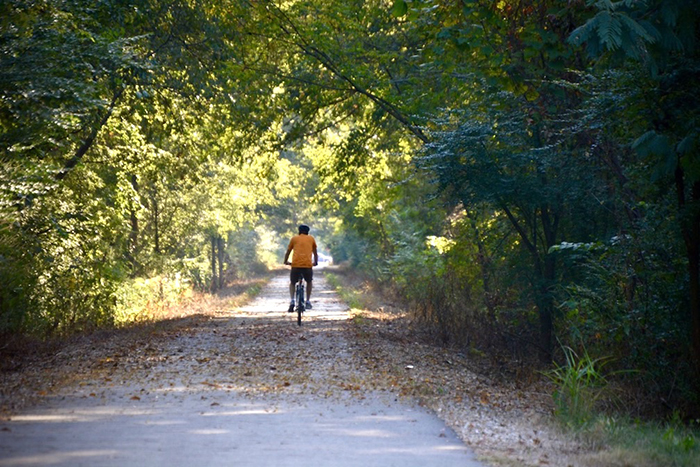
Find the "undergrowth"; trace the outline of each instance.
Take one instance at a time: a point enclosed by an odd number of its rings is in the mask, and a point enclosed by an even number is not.
[[[563,429],[599,450],[593,460],[604,465],[618,465],[642,467],[663,466],[694,467],[700,465],[700,420],[683,421],[677,412],[670,420],[658,422],[631,420],[623,415],[604,413],[598,409],[597,402],[603,399],[610,400],[611,396],[608,390],[608,377],[614,373],[606,373],[605,368],[610,358],[592,358],[585,349],[580,356],[572,348],[564,347],[565,362],[545,374],[557,387],[553,395],[556,409],[555,414]]]
[[[611,370],[613,360],[607,357],[595,357],[585,350],[578,353],[569,347],[563,347],[564,361],[543,374],[557,387],[552,395],[555,407],[555,418],[567,437],[572,437],[581,442],[588,452],[579,458],[581,467],[607,466],[662,467],[660,466],[695,467],[700,466],[700,420],[684,421],[678,413],[672,419],[652,421],[636,420],[622,414],[634,412],[626,409],[624,399],[616,396],[618,390],[612,388],[613,377],[624,372]],[[360,331],[367,319],[362,310],[374,309],[376,297],[366,294],[351,276],[340,271],[336,274],[326,271],[325,276],[329,283],[354,310],[352,321]]]
[[[368,301],[363,299],[363,294],[359,293],[357,289],[352,286],[344,285],[342,278],[339,274],[325,272],[324,276],[329,284],[347,305],[352,309],[364,309],[368,308],[372,305],[366,302]]]

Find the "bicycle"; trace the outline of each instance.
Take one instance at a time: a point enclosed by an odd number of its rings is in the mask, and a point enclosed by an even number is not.
[[[300,276],[298,281],[296,285],[295,294],[295,310],[297,314],[297,322],[300,327],[302,324],[302,315],[305,310],[305,282],[303,276]]]
[[[311,309],[311,305],[308,299],[311,291],[312,279],[311,271],[307,271],[309,272],[299,273],[296,285],[293,281],[291,285],[295,285],[294,293],[292,297],[293,301],[290,305],[288,311],[290,313],[297,312],[297,322],[300,327],[302,324],[302,315],[306,309]],[[291,266],[291,264],[285,256],[284,264]],[[314,258],[313,266],[318,266],[317,258]],[[309,282],[306,282],[306,278],[308,278]],[[308,287],[308,297],[306,287]],[[291,271],[295,271],[293,267]]]

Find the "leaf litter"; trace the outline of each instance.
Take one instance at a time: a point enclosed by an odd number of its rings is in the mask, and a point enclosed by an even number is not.
[[[135,404],[159,397],[181,398],[186,393],[198,393],[211,409],[221,406],[217,398],[224,392],[232,392],[255,400],[264,399],[300,402],[309,397],[342,401],[376,396],[418,404],[434,411],[484,460],[494,465],[545,465],[584,466],[593,449],[563,436],[551,422],[551,389],[542,382],[525,387],[493,380],[472,371],[469,357],[453,350],[442,348],[420,339],[411,328],[408,317],[398,311],[362,310],[360,319],[355,319],[358,310],[347,310],[346,319],[326,319],[314,309],[305,316],[304,327],[296,326],[295,320],[284,312],[257,314],[230,306],[230,298],[224,295],[194,307],[191,315],[165,323],[127,330],[102,332],[65,341],[58,347],[13,356],[11,365],[6,354],[0,372],[0,425],[25,408],[52,397],[80,397],[100,400],[120,390],[127,391],[122,397]],[[277,299],[282,292],[278,289],[266,289],[258,300]],[[332,294],[322,300],[339,301]]]

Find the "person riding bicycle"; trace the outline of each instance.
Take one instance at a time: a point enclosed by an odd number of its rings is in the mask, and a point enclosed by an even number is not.
[[[292,266],[290,277],[290,303],[289,312],[293,312],[295,305],[295,285],[302,276],[307,283],[306,294],[306,300],[305,309],[312,309],[310,301],[313,277],[313,266],[318,266],[318,259],[317,246],[314,238],[309,235],[310,227],[303,224],[298,227],[299,234],[295,236],[290,240],[284,259],[284,264]],[[291,263],[288,260],[292,250],[294,252]]]

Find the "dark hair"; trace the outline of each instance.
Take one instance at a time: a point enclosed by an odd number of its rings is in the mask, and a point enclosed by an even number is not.
[[[298,230],[300,234],[308,234],[310,230],[309,226],[304,224],[300,225],[299,224]]]

